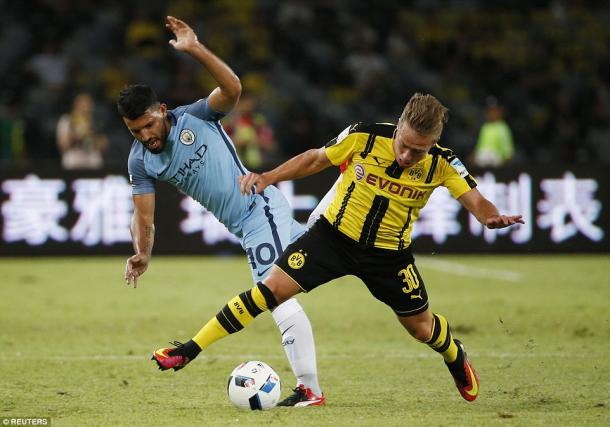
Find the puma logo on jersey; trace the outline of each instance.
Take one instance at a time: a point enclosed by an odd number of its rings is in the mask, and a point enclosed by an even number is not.
[[[376,162],[378,166],[381,166],[387,163],[386,161],[381,161],[375,156],[373,156],[373,158]]]

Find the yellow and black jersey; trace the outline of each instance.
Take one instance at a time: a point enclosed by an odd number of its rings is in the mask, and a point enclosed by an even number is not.
[[[441,185],[447,187],[451,194],[456,199],[478,184],[451,150],[435,145],[423,160],[409,168],[401,168],[396,161],[392,145],[396,125],[384,123],[357,123],[350,126],[326,145],[325,152],[332,164],[337,166],[347,161],[347,166],[335,197],[324,213],[325,218],[338,230],[364,246],[400,250],[408,247],[412,241],[410,235],[413,224],[435,188]]]

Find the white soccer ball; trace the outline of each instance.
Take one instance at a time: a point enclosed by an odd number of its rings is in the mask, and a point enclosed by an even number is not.
[[[229,377],[227,387],[228,397],[235,406],[245,409],[258,410],[269,409],[273,407],[278,403],[281,393],[281,388],[280,379],[276,372],[266,363],[259,361],[250,361],[238,365],[232,372]]]

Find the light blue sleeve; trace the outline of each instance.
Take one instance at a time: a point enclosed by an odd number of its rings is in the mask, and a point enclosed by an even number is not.
[[[194,116],[202,120],[211,121],[217,121],[221,119],[225,116],[225,113],[215,111],[209,107],[207,98],[203,98],[190,105],[184,106],[185,109],[184,112]]]
[[[150,193],[155,193],[155,180],[147,175],[144,164],[144,149],[139,141],[134,141],[128,160],[128,168],[129,178],[132,188],[132,194],[134,195]]]

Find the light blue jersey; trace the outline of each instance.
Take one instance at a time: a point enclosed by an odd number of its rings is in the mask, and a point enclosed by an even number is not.
[[[300,236],[305,228],[292,219],[290,207],[281,192],[274,186],[267,187],[261,195],[241,195],[238,177],[248,172],[237,156],[233,143],[220,124],[223,114],[211,110],[205,98],[192,104],[171,110],[167,114],[171,127],[164,150],[157,154],[151,153],[137,139],[133,142],[128,161],[128,169],[134,195],[149,193],[154,193],[156,180],[168,182],[200,203],[241,240],[242,247],[246,250],[255,281],[261,280],[286,246]]]

